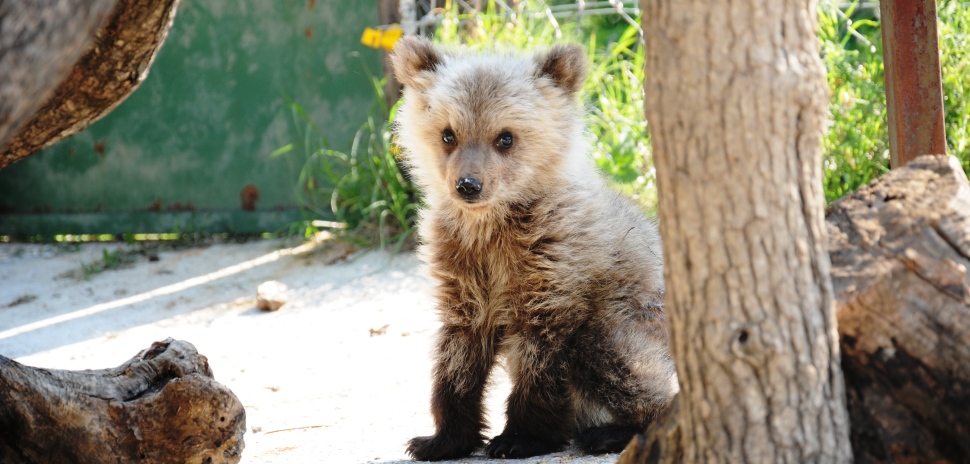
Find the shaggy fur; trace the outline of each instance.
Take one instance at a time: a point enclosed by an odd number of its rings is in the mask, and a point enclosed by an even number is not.
[[[589,159],[581,113],[576,97],[586,74],[586,56],[579,46],[560,46],[534,56],[451,54],[413,36],[398,43],[391,59],[398,79],[406,86],[396,129],[414,179],[423,190],[427,205],[420,214],[422,252],[437,283],[436,301],[443,325],[438,334],[431,405],[437,434],[412,439],[407,450],[418,461],[464,457],[484,445],[482,401],[490,371],[498,358],[503,360],[514,386],[507,402],[507,426],[484,447],[490,457],[518,458],[557,451],[574,439],[585,451],[595,453],[619,450],[668,405],[678,386],[668,350],[666,325],[662,307],[663,293],[661,246],[656,228],[630,201],[608,188]]]

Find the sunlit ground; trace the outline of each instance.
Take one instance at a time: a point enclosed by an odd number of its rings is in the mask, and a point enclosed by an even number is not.
[[[428,406],[432,336],[437,324],[430,297],[431,285],[422,264],[409,252],[395,257],[379,251],[355,255],[331,265],[324,264],[340,254],[314,244],[290,246],[277,240],[260,241],[159,252],[157,262],[143,257],[129,267],[90,274],[86,281],[75,271],[98,260],[122,243],[86,243],[76,252],[62,246],[0,243],[0,353],[32,366],[69,369],[107,368],[119,365],[155,341],[170,337],[191,342],[208,358],[217,380],[232,389],[248,410],[243,463],[353,463],[405,461],[404,444],[411,437],[433,432]],[[289,286],[288,303],[275,313],[260,312],[255,306],[256,287],[266,280],[277,280]],[[503,424],[502,401],[509,388],[504,375],[498,373],[488,402],[495,435]],[[617,456],[584,457],[568,452],[519,462],[599,463],[615,462]],[[386,334],[371,336],[372,330],[386,326]]]

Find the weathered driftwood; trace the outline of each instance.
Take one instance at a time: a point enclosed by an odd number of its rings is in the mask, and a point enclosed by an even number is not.
[[[25,366],[0,355],[0,463],[235,463],[240,460],[245,429],[245,411],[237,397],[228,389],[214,380],[206,359],[190,343],[170,339],[153,345],[119,367],[112,369],[81,371],[50,370]]]
[[[61,0],[13,0],[0,3],[0,105],[0,169],[81,130],[112,110],[137,88],[144,79],[173,22],[178,0],[97,0],[85,2],[72,2]],[[17,37],[8,37],[7,24],[13,24]]]
[[[830,206],[827,217],[833,282],[837,300],[837,311],[856,462],[966,462],[970,457],[970,278],[970,185],[956,158],[944,156],[922,156]]]

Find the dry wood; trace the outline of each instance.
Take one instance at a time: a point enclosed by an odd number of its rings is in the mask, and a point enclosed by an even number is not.
[[[239,400],[229,389],[215,381],[206,359],[190,343],[170,339],[155,344],[117,368],[100,370],[68,371],[28,367],[0,355],[0,463],[234,463],[239,462],[244,445],[245,411]]]
[[[663,239],[671,342],[681,388],[674,426],[661,419],[644,445],[661,462],[848,462],[851,452],[825,235],[821,181],[821,139],[828,102],[824,67],[818,56],[815,3],[801,0],[753,0],[744,3],[702,0],[641,0],[646,41],[646,108],[657,175],[660,227]]]
[[[142,83],[173,22],[179,0],[101,0],[77,3],[60,0],[16,0],[0,3],[0,31],[0,69],[11,71],[0,74],[0,169],[83,129],[116,107]],[[8,42],[6,24],[20,25],[24,40]],[[44,13],[46,21],[34,21],[32,15]],[[16,131],[5,141],[10,131]]]
[[[970,456],[970,280],[966,271],[970,266],[970,187],[957,159],[944,156],[922,156],[830,206],[828,217],[833,282],[838,302],[837,316],[842,340],[843,360],[853,435],[852,440],[857,462],[965,462]]]

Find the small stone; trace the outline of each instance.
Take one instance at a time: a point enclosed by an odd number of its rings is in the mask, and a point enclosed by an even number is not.
[[[276,311],[286,303],[286,293],[288,289],[286,285],[280,282],[274,280],[262,283],[257,288],[257,306],[260,310],[267,311]]]
[[[390,324],[386,324],[381,327],[377,329],[372,328],[368,329],[370,330],[370,337],[385,335]]]

